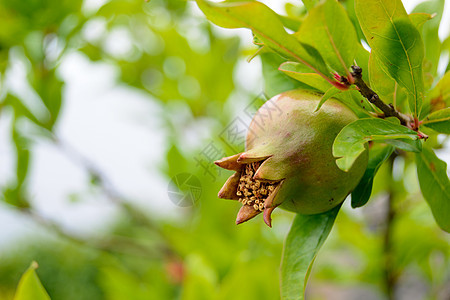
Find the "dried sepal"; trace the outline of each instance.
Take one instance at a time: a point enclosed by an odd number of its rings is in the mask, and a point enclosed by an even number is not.
[[[275,188],[269,195],[265,201],[265,209],[275,207],[279,205],[281,203],[276,203],[275,200],[276,197],[283,184],[283,181],[281,181],[276,184]]]
[[[244,152],[238,157],[237,162],[241,164],[250,164],[250,163],[263,161],[271,156],[271,155],[262,156],[259,154],[257,154],[249,152]]]
[[[277,206],[275,206],[271,207],[265,208],[263,216],[264,222],[265,222],[267,226],[272,227],[272,222],[271,215],[273,211],[276,207]]]
[[[239,157],[240,157],[242,153],[239,153],[232,156],[226,157],[216,161],[214,163],[218,166],[225,169],[229,170],[240,171],[242,168],[242,164],[241,164],[237,161]]]
[[[253,218],[257,215],[261,213],[261,211],[257,210],[256,210],[251,206],[247,205],[243,205],[239,211],[237,215],[236,222],[237,225],[245,222]]]
[[[224,199],[239,200],[243,205],[240,210],[235,223],[239,224],[245,222],[264,211],[265,215],[264,220],[268,226],[271,226],[271,220],[270,215],[274,208],[273,201],[283,183],[279,181],[271,181],[255,179],[255,175],[268,157],[260,157],[256,160],[249,163],[236,163],[243,154],[238,154],[233,156],[227,157],[216,162],[216,164],[222,167],[237,170],[234,174],[230,176],[222,188],[219,192],[218,197]],[[244,160],[250,161],[257,158],[250,159],[244,156]]]
[[[264,161],[258,169],[254,176],[255,178],[256,179],[264,181],[278,181],[283,179],[286,178],[287,174],[286,172],[286,168],[279,168],[281,167],[279,166],[284,165],[274,157],[270,157],[265,160]]]
[[[224,185],[221,189],[218,194],[218,197],[222,199],[239,200],[240,197],[237,194],[237,190],[241,174],[240,172],[237,172],[230,176]]]

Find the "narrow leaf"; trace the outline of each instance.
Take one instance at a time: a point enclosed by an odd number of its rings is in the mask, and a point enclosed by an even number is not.
[[[386,67],[389,74],[401,86],[405,88],[408,94],[409,106],[412,113],[417,117],[420,113],[422,103],[424,88],[422,66],[424,55],[424,46],[419,32],[411,22],[400,0],[355,0],[356,5],[355,8],[358,19],[365,36],[372,50]]]
[[[26,181],[28,173],[30,161],[30,157],[29,142],[27,138],[23,136],[17,127],[18,125],[17,119],[11,128],[12,130],[11,134],[13,143],[16,151],[16,178],[10,185],[6,187],[2,190],[5,202],[20,208],[24,208],[30,206],[25,190],[26,190]]]
[[[304,73],[308,71],[302,64],[291,62],[286,62],[280,65],[279,70],[283,72],[287,75],[322,92],[325,93],[329,90],[331,86],[328,82],[318,75],[314,73]],[[369,106],[365,110],[361,105],[361,100],[365,101],[360,94],[360,93],[354,90],[348,90],[341,93],[337,93],[332,96],[337,99],[346,105],[360,117],[368,117],[370,108]]]
[[[430,79],[436,76],[441,52],[441,47],[442,43],[439,37],[439,30],[441,19],[443,15],[445,0],[434,0],[430,1],[423,1],[416,6],[413,11],[413,14],[410,15],[410,19],[413,20],[411,17],[414,15],[424,14],[429,16],[428,20],[419,30],[422,36],[425,48],[425,54],[426,64],[424,64],[424,71],[426,75],[429,74],[429,76],[425,76],[425,78],[430,77]],[[429,83],[433,83],[431,79]]]
[[[24,104],[20,99],[15,96],[11,94],[9,94],[5,97],[4,104],[9,105],[13,107],[15,113],[18,117],[23,116],[27,118],[34,123],[39,126],[44,126],[44,120],[49,116],[45,114],[49,111],[42,110],[38,111],[33,111]]]
[[[423,116],[431,112],[439,110],[450,106],[450,72],[447,72],[440,80],[433,89],[429,92],[428,97],[430,100],[427,105],[424,109]]]
[[[331,87],[331,88],[327,90],[323,96],[322,96],[320,101],[318,105],[315,110],[316,113],[326,101],[332,97],[333,97],[338,94],[344,91],[342,91],[334,87]]]
[[[310,10],[316,6],[320,1],[321,0],[302,0],[302,1],[304,5],[307,9],[308,10]]]
[[[306,73],[308,70],[301,64],[293,62],[286,62],[280,65],[279,70],[283,72],[290,77],[308,85],[322,92],[326,92],[331,86],[327,81],[317,74],[313,73]]]
[[[414,26],[420,31],[425,23],[426,22],[432,19],[434,17],[430,14],[426,13],[411,13],[409,16],[410,19]]]
[[[368,141],[383,141],[403,150],[417,152],[421,151],[422,145],[416,132],[404,126],[398,125],[382,119],[359,119],[343,128],[336,138],[333,145],[333,155],[337,158],[336,163],[341,170],[348,171],[354,162],[366,149],[366,145]]]
[[[369,62],[370,54],[362,45],[358,45],[356,55],[355,57],[356,65],[360,66],[362,69],[362,78],[369,78],[368,71],[369,73],[369,66],[368,68]]]
[[[37,79],[33,81],[33,86],[41,98],[44,104],[50,113],[50,120],[45,124],[45,128],[51,130],[58,118],[62,103],[62,91],[64,83],[59,79],[57,77],[55,71],[49,71],[43,75],[39,74],[35,74]]]
[[[270,98],[276,95],[286,91],[298,88],[306,89],[308,87],[306,84],[288,77],[285,73],[282,72],[277,69],[280,64],[285,60],[277,54],[272,52],[268,52],[260,54],[262,68],[262,72],[264,80],[264,85],[265,91],[266,96]],[[313,73],[316,76],[327,83],[329,85],[324,79],[317,74]]]
[[[350,89],[334,96],[336,98],[346,105],[360,118],[364,118],[371,117],[370,112],[373,112],[373,108],[369,101],[360,94],[360,92],[355,89]]]
[[[369,59],[369,78],[370,86],[378,95],[384,102],[389,103],[393,103],[394,99],[395,87],[396,83],[394,79],[390,77],[389,72],[376,55],[376,54],[372,52]]]
[[[16,151],[17,157],[16,168],[17,184],[17,188],[21,188],[24,184],[28,173],[30,158],[29,142],[27,138],[21,134],[17,127],[18,127],[17,122],[15,122],[12,128],[12,137]]]
[[[281,300],[300,300],[304,299],[304,294],[306,285],[311,269],[312,265],[319,250],[328,236],[331,230],[340,208],[340,205],[330,211],[322,214],[310,215],[305,215],[297,214],[294,220],[284,245],[281,267]]]
[[[392,103],[395,108],[402,107],[402,105],[407,99],[407,95],[405,92],[404,88],[400,87],[394,79],[390,75],[386,67],[376,55],[375,53],[371,53],[369,61],[369,80],[371,88],[376,92],[383,101],[390,104]]]
[[[359,44],[357,38],[354,28],[344,8],[336,0],[328,0],[313,8],[309,13],[303,22],[299,30],[295,35],[302,43],[309,44],[317,49],[327,64],[334,70],[343,75],[349,75],[349,67],[353,64]]]
[[[318,51],[313,51],[312,47],[306,48],[295,38],[286,32],[282,23],[275,12],[263,4],[259,2],[225,3],[213,3],[203,0],[197,0],[197,4],[207,17],[211,21],[219,26],[227,28],[246,28],[251,29],[256,36],[260,40],[267,46],[286,58],[303,63],[327,80],[333,82],[327,75],[329,71],[321,58],[316,55]]]
[[[289,29],[295,32],[299,29],[301,24],[301,20],[297,18],[295,18],[288,16],[278,15],[280,16],[278,16],[283,25],[288,29]]]
[[[433,151],[425,147],[421,153],[416,154],[416,159],[419,182],[423,196],[428,203],[435,219],[438,225],[445,231],[450,232],[450,181],[447,175],[447,164],[436,156]]]
[[[450,134],[450,107],[443,109],[435,112],[431,114],[424,120],[422,124],[427,127],[431,128],[440,133],[449,134]]]
[[[15,295],[14,300],[51,300],[45,289],[42,285],[35,271],[38,266],[36,262],[33,262],[26,272],[22,276],[18,285],[18,287]]]
[[[351,206],[354,208],[360,207],[366,204],[370,198],[372,191],[373,181],[376,174],[378,170],[384,162],[391,155],[394,150],[394,146],[383,144],[375,144],[370,148],[369,155],[369,159],[367,168],[361,180],[358,185],[354,190],[351,195]]]

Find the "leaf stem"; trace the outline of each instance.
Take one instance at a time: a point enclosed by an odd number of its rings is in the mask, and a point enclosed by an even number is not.
[[[382,101],[376,93],[366,84],[362,78],[362,69],[358,66],[352,66],[352,70],[351,74],[354,78],[354,83],[358,88],[360,93],[366,98],[373,104],[383,112],[383,118],[390,117],[395,117],[400,120],[402,125],[407,126],[414,121],[408,116],[397,111],[393,105],[388,105]]]

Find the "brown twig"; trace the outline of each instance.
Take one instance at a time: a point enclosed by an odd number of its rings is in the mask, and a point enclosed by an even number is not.
[[[396,288],[397,282],[397,277],[395,268],[393,262],[394,251],[393,246],[393,234],[395,223],[396,217],[396,213],[394,205],[395,197],[395,190],[391,183],[387,192],[389,192],[386,205],[385,226],[383,236],[383,254],[384,264],[383,273],[385,289],[389,300],[395,299],[394,294]],[[397,154],[394,152],[391,156],[388,161],[389,173],[389,182],[392,183],[393,181],[393,165]]]
[[[352,75],[354,79],[354,83],[358,88],[360,93],[366,98],[373,104],[383,112],[383,117],[395,117],[400,120],[402,125],[407,126],[413,122],[412,118],[408,116],[397,111],[394,106],[390,104],[388,105],[382,101],[376,93],[366,84],[362,78],[362,69],[358,66],[352,66],[352,71],[351,75]]]
[[[393,198],[390,193],[387,200],[387,204],[386,221],[385,228],[383,240],[384,264],[383,276],[384,278],[385,288],[389,299],[394,299],[394,293],[396,284],[396,280],[395,273],[393,266],[392,234],[393,228],[393,224],[395,217],[395,211],[393,207]]]
[[[85,169],[96,182],[100,189],[110,202],[118,206],[136,222],[140,225],[144,226],[157,235],[161,240],[161,244],[158,248],[163,256],[172,257],[176,255],[176,251],[172,247],[165,234],[159,226],[145,213],[140,209],[134,206],[114,185],[105,173],[91,160],[69,144],[53,134],[51,140],[58,149],[70,159]],[[32,218],[36,222],[51,230],[59,236],[80,244],[85,244],[88,242],[65,231],[56,223],[48,219],[44,218],[30,209],[26,210],[19,210]],[[108,250],[110,246],[95,244],[99,250]]]
[[[154,245],[152,248],[139,243],[139,241],[129,238],[115,235],[101,238],[89,239],[91,238],[84,238],[62,228],[62,226],[56,222],[43,216],[31,208],[18,209],[18,211],[26,216],[31,220],[44,228],[58,237],[75,244],[79,246],[92,248],[101,251],[109,253],[113,253],[133,255],[133,256],[147,258],[164,258],[165,253],[164,245],[156,247]]]

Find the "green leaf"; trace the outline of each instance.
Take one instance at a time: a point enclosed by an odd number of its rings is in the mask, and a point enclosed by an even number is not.
[[[354,190],[351,195],[351,206],[354,208],[360,207],[366,204],[370,198],[372,191],[373,181],[376,174],[378,170],[384,162],[391,155],[394,150],[394,146],[383,144],[375,144],[370,148],[369,155],[369,159],[367,168],[361,180],[357,186]]]
[[[396,84],[395,80],[391,78],[388,71],[375,54],[371,53],[369,60],[369,78],[370,86],[378,95],[382,100],[388,103],[394,103],[394,96],[396,88]]]
[[[369,73],[369,66],[368,68],[369,63],[370,53],[361,45],[360,44],[357,48],[357,50],[355,58],[356,64],[362,68],[362,78],[369,78],[368,71]]]
[[[308,215],[297,214],[294,220],[285,242],[283,252],[281,267],[281,300],[299,300],[304,299],[304,293],[306,285],[311,269],[313,263],[317,254],[330,232],[332,228],[335,219],[339,211],[340,205],[330,211],[322,214]]]
[[[424,46],[420,34],[410,20],[400,0],[356,0],[355,10],[362,29],[371,48],[384,65],[390,76],[395,79],[398,84],[406,89],[408,94],[409,106],[412,113],[416,116],[419,116],[422,104],[424,88],[422,69],[422,65],[424,56]]]
[[[425,116],[431,111],[439,110],[444,108],[450,106],[450,72],[447,72],[440,80],[436,85],[429,93],[427,98],[431,100],[426,103],[423,114]]]
[[[16,148],[17,160],[16,170],[17,182],[17,188],[20,189],[25,182],[28,172],[30,157],[29,142],[27,138],[23,136],[17,128],[17,122],[15,122],[12,128],[12,136],[15,148]]]
[[[320,1],[321,0],[302,0],[302,1],[304,5],[307,9],[308,10],[310,10],[314,8]]]
[[[319,103],[315,110],[316,113],[326,101],[332,97],[333,97],[338,94],[342,92],[342,91],[333,86],[325,92],[325,93],[321,98]]]
[[[450,134],[450,108],[444,108],[446,109],[439,110],[431,114],[423,121],[422,125],[431,128],[440,133]]]
[[[432,150],[425,147],[421,153],[416,154],[416,159],[419,182],[423,196],[428,203],[432,211],[434,217],[438,225],[445,231],[450,232],[450,181],[447,175],[447,164],[438,158]]]
[[[26,106],[23,103],[20,99],[15,96],[11,94],[8,94],[3,102],[7,105],[11,105],[9,106],[13,107],[15,113],[17,117],[23,116],[27,118],[33,122],[34,123],[40,126],[44,126],[43,122],[36,116],[34,112],[33,112]]]
[[[280,65],[279,70],[283,72],[287,75],[324,93],[325,93],[329,90],[331,86],[328,82],[318,75],[314,73],[304,73],[309,71],[306,67],[301,64],[293,62],[286,62]],[[348,90],[341,93],[337,93],[332,96],[337,99],[346,105],[360,117],[368,117],[369,115],[368,111],[360,106],[361,100],[366,101],[357,91],[353,90]]]
[[[358,41],[363,41],[367,42],[360,26],[356,15],[355,8],[355,0],[348,0],[340,2],[345,6],[350,19],[356,31]],[[362,67],[363,66],[358,64],[358,65]]]
[[[298,88],[307,88],[308,86],[306,84],[289,77],[284,73],[278,70],[279,65],[285,60],[275,53],[266,52],[261,54],[260,55],[262,65],[262,69],[264,81],[265,94],[270,98],[276,95],[286,91]],[[326,80],[325,80],[317,74],[313,73],[316,76],[327,83],[328,87],[329,85]]]
[[[390,76],[388,71],[385,66],[376,55],[375,53],[371,53],[369,61],[369,80],[371,88],[376,92],[383,101],[387,103],[392,103],[397,109],[398,107],[402,108],[404,104],[407,100],[407,96],[404,89],[398,85],[396,81]]]
[[[207,17],[211,21],[219,26],[227,28],[246,28],[251,29],[256,36],[260,40],[267,46],[286,58],[303,63],[309,67],[328,81],[333,82],[327,75],[329,71],[317,51],[310,46],[301,44],[296,38],[286,32],[277,14],[273,12],[270,8],[259,2],[227,3],[213,3],[203,0],[197,0],[197,4]]]
[[[278,16],[283,25],[288,29],[289,29],[295,32],[300,28],[301,24],[301,20],[297,18],[291,18],[293,17],[278,15],[280,16]]]
[[[303,22],[299,30],[295,35],[302,43],[309,44],[317,49],[327,64],[334,70],[343,75],[349,75],[349,67],[353,64],[359,44],[356,37],[356,33],[352,24],[344,8],[336,0],[328,0],[313,8],[309,13]]]
[[[349,107],[360,118],[364,118],[371,117],[370,113],[373,109],[369,101],[360,94],[360,92],[354,89],[351,89],[335,95],[334,97],[336,98]]]
[[[11,128],[12,130],[12,139],[16,152],[16,180],[8,186],[2,190],[5,202],[17,207],[23,208],[30,207],[30,203],[28,202],[26,190],[26,181],[29,168],[30,159],[29,140],[21,134],[17,127],[17,123],[16,119]]]
[[[292,62],[286,62],[280,65],[279,70],[283,72],[290,77],[310,86],[322,92],[326,92],[331,86],[324,78],[315,73],[307,73],[307,70],[304,65],[298,63]]]
[[[409,16],[410,19],[414,26],[420,31],[425,23],[433,18],[431,14],[425,13],[411,13]]]
[[[14,300],[51,300],[45,289],[42,285],[35,271],[38,267],[38,264],[36,262],[32,262],[31,266],[28,269],[22,276],[18,285],[18,287],[15,295]]]
[[[428,15],[428,20],[419,30],[422,34],[425,50],[425,54],[426,64],[424,64],[424,70],[425,74],[429,73],[429,77],[434,78],[437,73],[437,69],[440,57],[442,44],[439,37],[439,27],[443,13],[445,0],[433,0],[429,1],[425,1],[417,5],[410,16],[410,18],[413,22],[413,18],[418,18],[417,15]],[[417,17],[412,17],[414,15]]]
[[[336,138],[333,144],[333,155],[337,158],[336,163],[341,170],[348,171],[354,162],[366,149],[366,143],[371,140],[376,141],[383,141],[403,150],[417,152],[421,151],[422,145],[416,132],[404,126],[398,125],[382,119],[360,119],[349,124],[343,128]]]
[[[43,103],[47,108],[50,113],[50,118],[45,125],[47,129],[51,130],[58,118],[62,103],[62,89],[64,84],[56,75],[54,70],[46,72],[39,71],[35,71],[35,76],[32,81],[32,84],[36,91],[42,99]]]

